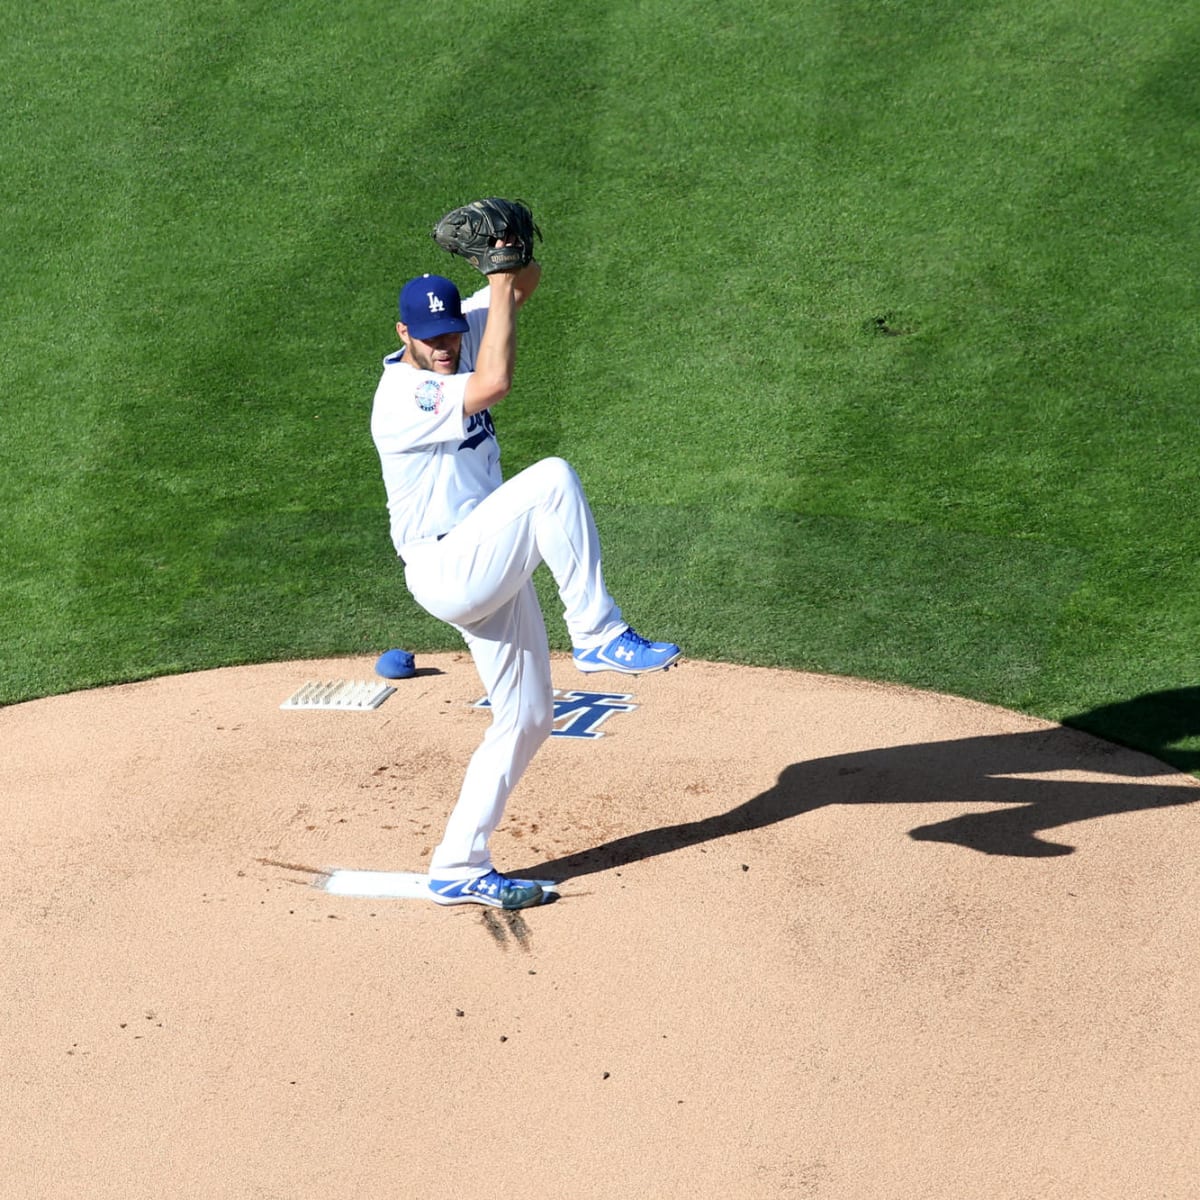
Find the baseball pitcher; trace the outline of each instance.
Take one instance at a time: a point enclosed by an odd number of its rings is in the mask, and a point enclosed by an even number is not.
[[[546,458],[504,482],[491,409],[510,392],[515,368],[517,316],[542,278],[533,243],[542,234],[525,204],[490,197],[452,211],[436,224],[432,236],[441,247],[468,260],[487,280],[464,304],[450,279],[428,274],[407,281],[400,292],[398,334],[403,347],[385,358],[373,405],[371,432],[380,458],[394,546],[404,565],[406,586],[422,608],[458,629],[467,644],[490,702],[492,722],[468,765],[456,805],[430,864],[430,897],[439,904],[473,903],[514,910],[544,903],[555,895],[536,881],[512,878],[495,870],[488,847],[510,793],[553,726],[553,693],[546,628],[531,577],[538,564],[545,563],[555,577],[577,669],[632,674],[668,668],[681,657],[678,645],[643,639],[627,624],[605,585],[596,525],[576,472],[562,458]]]

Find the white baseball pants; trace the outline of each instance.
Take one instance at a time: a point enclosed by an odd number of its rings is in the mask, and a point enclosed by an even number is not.
[[[431,863],[430,873],[435,879],[469,879],[492,869],[488,842],[503,816],[509,795],[553,726],[553,693],[546,627],[531,576],[544,561],[556,580],[573,646],[581,649],[603,644],[627,628],[603,581],[599,536],[580,481],[568,462],[548,457],[505,482],[439,541],[404,547],[406,586],[425,610],[461,631],[491,704],[492,722],[468,765],[457,802]]]

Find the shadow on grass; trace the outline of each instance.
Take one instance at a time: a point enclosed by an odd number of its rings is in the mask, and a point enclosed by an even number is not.
[[[1197,803],[1200,790],[1156,780],[1178,775],[1166,763],[1119,747],[1083,731],[1085,726],[1110,727],[1120,718],[1138,725],[1151,721],[1156,711],[1172,711],[1174,720],[1161,728],[1164,744],[1200,733],[1200,692],[1199,688],[1152,695],[1069,718],[1072,726],[861,751],[795,763],[783,769],[775,786],[727,811],[692,821],[630,834],[580,852],[513,872],[519,875],[561,880],[619,867],[794,818],[826,806],[889,803],[953,806],[989,804],[1006,806],[992,811],[960,813],[908,831],[913,840],[952,843],[990,856],[1053,857],[1073,853],[1073,846],[1037,837],[1043,831],[1111,815]],[[1123,776],[1119,781],[1045,778],[1068,771]]]

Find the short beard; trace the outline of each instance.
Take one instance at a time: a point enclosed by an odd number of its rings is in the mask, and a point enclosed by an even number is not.
[[[422,355],[414,344],[409,344],[408,351],[416,367],[435,373],[447,373],[452,374],[457,373],[461,354],[452,354],[451,361],[451,370],[447,372],[438,371],[433,364],[433,359],[431,355]]]

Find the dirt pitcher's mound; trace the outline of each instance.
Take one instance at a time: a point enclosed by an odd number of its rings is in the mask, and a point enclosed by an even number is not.
[[[519,785],[493,847],[499,867],[563,881],[561,902],[521,914],[332,895],[317,885],[331,869],[422,871],[488,719],[469,658],[429,655],[379,708],[353,712],[280,710],[306,681],[372,680],[373,659],[224,669],[0,709],[4,881],[0,1194],[24,1200],[286,1200],[540,1194],[571,1197],[1088,1200],[1193,1197],[1200,1174],[1200,970],[1197,947],[1200,784],[1153,759],[1044,722],[943,696],[803,674],[689,662],[663,676],[581,676],[557,659],[556,685],[590,694],[561,698],[559,729]]]

